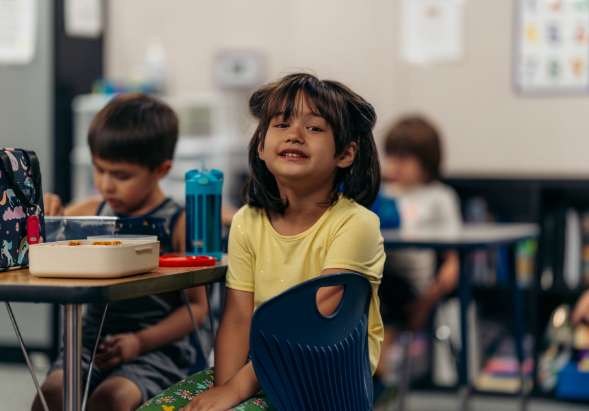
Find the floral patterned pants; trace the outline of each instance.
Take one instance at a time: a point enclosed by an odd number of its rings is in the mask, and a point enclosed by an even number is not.
[[[187,404],[193,398],[213,386],[214,381],[214,377],[212,369],[208,369],[192,375],[173,385],[166,390],[152,398],[143,404],[137,411],[177,411]],[[263,395],[259,394],[253,397],[232,409],[236,411],[248,411],[275,410]]]

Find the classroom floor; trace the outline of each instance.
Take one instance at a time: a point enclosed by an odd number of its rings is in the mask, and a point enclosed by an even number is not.
[[[25,411],[29,409],[35,391],[33,383],[26,367],[12,364],[0,364],[0,397],[2,401],[1,410]],[[450,394],[431,393],[420,391],[409,397],[408,411],[455,411],[457,407],[456,397]],[[514,411],[518,410],[517,402],[509,399],[497,398],[476,397],[472,403],[471,411]],[[588,409],[588,405],[575,405],[544,401],[531,401],[528,411],[579,411]],[[46,372],[41,366],[38,373],[41,381]]]
[[[414,395],[409,398],[408,411],[456,411],[458,408],[456,396],[449,394],[428,393],[420,391],[417,395]],[[477,396],[472,400],[471,407],[471,411],[515,411],[519,410],[519,404],[513,400],[502,398],[493,398]],[[576,411],[587,410],[589,406],[583,405],[574,405],[542,400],[537,400],[529,402],[528,411]]]

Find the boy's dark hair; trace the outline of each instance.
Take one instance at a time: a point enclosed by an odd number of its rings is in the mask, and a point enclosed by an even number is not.
[[[116,96],[101,110],[97,113],[91,123],[88,134],[88,142],[92,155],[108,161],[136,163],[153,170],[165,161],[173,158],[178,135],[178,119],[173,110],[166,104],[155,98],[140,93],[130,93]]]
[[[280,196],[275,179],[259,156],[258,147],[263,144],[271,119],[280,114],[287,120],[296,113],[299,98],[303,97],[308,99],[308,103],[325,119],[332,129],[335,140],[335,156],[340,156],[352,142],[357,143],[357,153],[352,165],[344,169],[338,169],[332,189],[329,205],[333,205],[338,200],[339,193],[367,207],[371,206],[379,189],[380,181],[380,168],[372,131],[376,121],[376,114],[372,105],[341,83],[328,80],[320,80],[315,76],[304,73],[295,73],[262,87],[253,93],[249,102],[250,113],[260,121],[249,143],[249,162],[251,174],[244,191],[245,201],[251,206],[283,214],[288,205]]]
[[[386,134],[384,147],[386,155],[409,156],[415,156],[422,166],[426,174],[427,182],[438,180],[441,176],[440,170],[442,158],[442,151],[440,137],[438,131],[434,125],[422,116],[416,115],[402,117]]]

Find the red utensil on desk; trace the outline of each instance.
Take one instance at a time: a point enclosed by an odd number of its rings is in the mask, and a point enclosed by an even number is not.
[[[216,265],[216,260],[214,257],[202,255],[196,256],[189,256],[175,255],[164,255],[160,256],[159,261],[159,267],[201,267],[212,266]]]

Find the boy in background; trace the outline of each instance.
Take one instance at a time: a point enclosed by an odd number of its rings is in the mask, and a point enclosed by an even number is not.
[[[166,198],[158,182],[170,171],[178,135],[178,120],[173,110],[161,101],[142,94],[118,95],[96,115],[91,124],[88,136],[94,170],[94,184],[100,195],[72,205],[63,209],[60,199],[51,193],[45,196],[45,215],[87,216],[117,216],[125,219],[150,222],[152,234],[157,234],[162,252],[183,252],[185,247],[185,214],[183,209],[171,199]],[[196,361],[196,351],[188,336],[193,330],[189,309],[200,324],[207,313],[206,295],[203,287],[187,290],[189,307],[182,291],[125,300],[109,304],[102,335],[108,337],[101,339],[92,375],[88,406],[89,410],[133,411],[144,401],[186,376],[188,370]],[[104,308],[103,304],[89,304],[83,324],[82,372],[87,373],[100,322]],[[52,366],[42,388],[51,410],[63,410],[63,351]],[[37,396],[32,405],[32,411],[43,410],[40,400]]]

